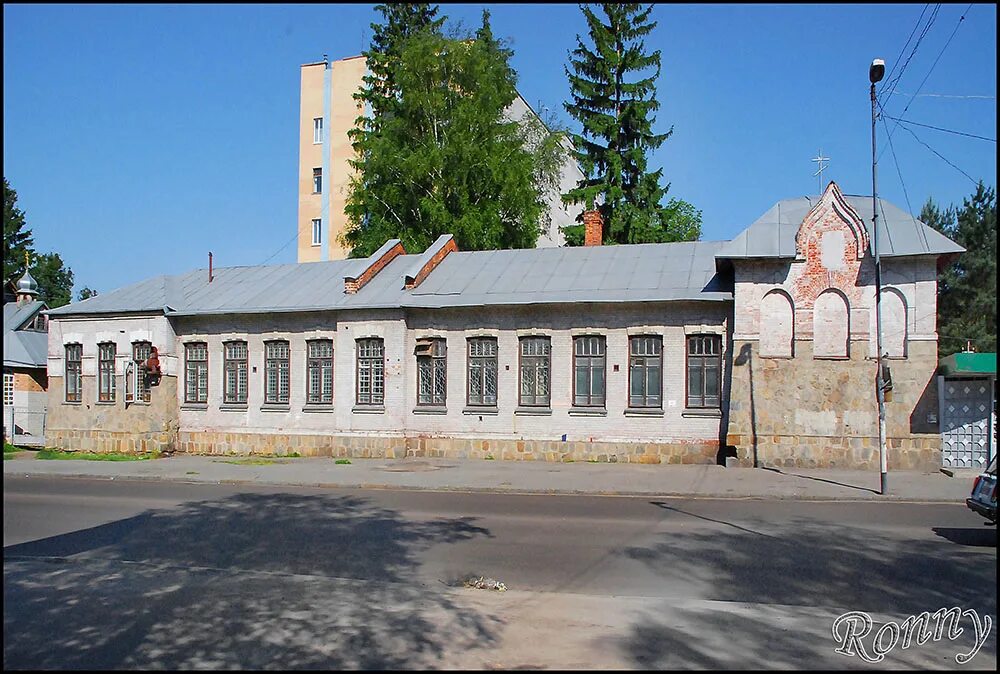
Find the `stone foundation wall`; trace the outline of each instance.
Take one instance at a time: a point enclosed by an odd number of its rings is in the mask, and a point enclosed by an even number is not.
[[[758,465],[811,468],[879,469],[877,405],[874,392],[875,362],[867,357],[867,342],[852,339],[849,360],[813,359],[811,340],[796,340],[794,358],[760,358],[756,340],[734,341],[729,421],[726,438],[727,444],[735,446],[740,466]],[[891,401],[886,401],[888,469],[938,470],[941,466],[941,442],[938,427],[927,415],[937,413],[937,389],[933,377],[937,364],[935,341],[909,341],[906,358],[889,360],[894,386]]]
[[[198,432],[180,431],[177,445],[178,450],[194,454],[248,454],[281,456],[296,453],[302,456],[325,456],[351,458],[385,458],[426,457],[454,459],[482,459],[540,461],[588,461],[618,463],[668,464],[713,464],[717,462],[718,444],[713,442],[669,443],[625,443],[540,441],[504,439],[466,439],[439,437],[400,437]]]
[[[62,376],[50,377],[45,435],[46,446],[59,449],[104,452],[129,452],[174,451],[177,435],[177,377],[163,375],[157,385],[150,388],[150,402],[123,404],[124,377],[118,375],[116,385],[116,403],[97,402],[96,377],[83,375],[82,400],[78,403],[66,403],[65,398],[65,382]]]
[[[171,452],[176,449],[176,434],[171,432],[128,432],[93,430],[46,429],[46,447],[72,451],[131,453]]]

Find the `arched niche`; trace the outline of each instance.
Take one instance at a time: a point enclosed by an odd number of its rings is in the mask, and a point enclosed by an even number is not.
[[[905,358],[908,337],[907,306],[905,296],[896,288],[882,288],[881,295],[882,351],[891,358]],[[871,308],[870,352],[873,358],[876,354],[876,306]]]
[[[772,290],[765,295],[761,302],[759,331],[760,339],[760,356],[765,357],[793,357],[794,322],[794,309],[792,301],[788,294],[780,290]]]
[[[838,291],[833,289],[828,289],[819,295],[814,305],[813,326],[813,341],[814,357],[821,358],[848,358],[849,321],[849,305],[846,297]]]

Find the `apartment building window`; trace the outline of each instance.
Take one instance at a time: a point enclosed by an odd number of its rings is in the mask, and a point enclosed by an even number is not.
[[[312,245],[316,246],[321,245],[322,239],[322,223],[321,219],[312,219]]]
[[[498,349],[496,338],[469,338],[468,343],[468,406],[487,406],[496,407],[497,401],[498,363],[497,359]]]
[[[307,403],[330,405],[333,401],[333,340],[314,340],[307,343]]]
[[[550,364],[551,352],[550,339],[546,337],[526,337],[520,339],[520,388],[519,405],[548,407],[550,403]]]
[[[289,403],[290,377],[290,350],[288,341],[270,341],[264,343],[265,351],[265,394],[264,403],[269,404],[285,404]]]
[[[446,402],[446,340],[439,338],[417,340],[416,352],[418,381],[417,382],[417,405],[445,406]]]
[[[145,371],[142,367],[151,356],[151,343],[147,341],[138,341],[133,343],[133,361],[135,361],[137,370],[136,393],[135,400],[147,403],[150,401],[150,388]]]
[[[692,335],[687,337],[687,408],[720,408],[721,370],[721,335]]]
[[[12,407],[14,404],[14,373],[4,373],[3,378],[3,403],[4,407]]]
[[[357,376],[356,401],[358,405],[384,405],[384,351],[383,340],[379,338],[357,340]]]
[[[224,344],[224,404],[247,404],[248,382],[247,366],[248,352],[247,343],[243,341],[229,342]]]
[[[314,131],[313,140],[313,144],[321,144],[323,141],[323,118],[322,117],[318,118],[313,118],[313,133]]]
[[[68,402],[81,402],[82,396],[82,345],[78,344],[69,344],[65,346],[65,400]]]
[[[322,192],[322,168],[313,168],[313,193],[318,194]]]
[[[185,403],[207,403],[208,381],[208,347],[206,343],[193,343],[185,345]]]
[[[629,407],[638,408],[660,408],[662,404],[662,338],[658,336],[636,336],[630,337],[629,388]]]
[[[116,345],[113,343],[103,343],[98,345],[98,402],[114,402],[116,390],[115,379],[115,367]]]
[[[574,405],[584,407],[603,407],[605,403],[605,393],[606,353],[605,338],[601,336],[581,336],[574,338]]]

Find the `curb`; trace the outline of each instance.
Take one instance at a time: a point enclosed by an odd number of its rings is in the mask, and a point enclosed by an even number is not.
[[[531,489],[504,487],[435,486],[429,487],[380,483],[343,483],[296,481],[274,482],[256,479],[195,479],[185,476],[150,476],[144,475],[116,476],[98,475],[90,473],[61,473],[57,474],[41,472],[5,471],[4,477],[26,478],[83,479],[128,482],[177,482],[181,483],[237,486],[298,487],[336,489],[415,491],[447,493],[471,493],[517,495],[584,496],[721,500],[752,500],[842,503],[899,503],[953,505],[965,506],[964,499],[942,498],[915,498],[891,494],[862,497],[837,497],[781,494],[709,494],[673,491],[651,492],[620,490]]]

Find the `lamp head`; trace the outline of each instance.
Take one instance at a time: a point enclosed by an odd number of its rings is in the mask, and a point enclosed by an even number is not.
[[[874,59],[869,70],[869,78],[871,83],[874,84],[882,80],[885,72],[885,63],[883,59]]]

